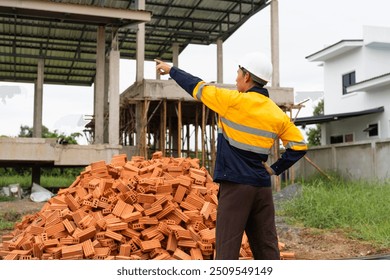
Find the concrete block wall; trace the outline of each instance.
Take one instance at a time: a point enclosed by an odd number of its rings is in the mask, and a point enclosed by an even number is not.
[[[371,181],[382,181],[390,179],[390,163],[389,159],[390,151],[390,139],[385,140],[369,141],[354,143],[346,143],[316,147],[312,147],[308,150],[307,157],[319,167],[324,172],[330,171],[338,173],[346,179],[357,180],[361,179]],[[308,178],[320,172],[305,159],[302,159],[293,167],[296,177]]]

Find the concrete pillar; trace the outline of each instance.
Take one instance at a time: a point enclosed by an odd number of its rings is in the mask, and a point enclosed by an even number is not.
[[[96,70],[94,94],[94,111],[95,123],[94,140],[94,144],[100,144],[104,143],[104,105],[105,77],[105,26],[99,26],[97,30],[97,37],[96,60]]]
[[[138,24],[138,28],[136,42],[136,83],[139,83],[143,81],[144,77],[144,71],[145,49],[145,23],[140,23],[142,24]],[[136,0],[136,9],[139,10],[145,10],[145,0]]]
[[[119,97],[120,93],[119,90],[119,74],[120,52],[115,49],[110,50],[109,63],[109,144],[114,145],[119,145],[119,113],[120,109],[119,102]]]
[[[279,22],[278,17],[279,19],[278,10],[278,0],[272,0],[271,5],[271,52],[273,68],[272,81],[272,87],[280,87],[280,83],[279,62]]]
[[[178,56],[179,58],[179,44],[177,43],[173,43],[172,46],[172,60],[173,66],[174,66],[178,67],[179,65]]]
[[[41,173],[41,167],[38,165],[33,165],[32,168],[32,183],[36,183],[36,184],[40,185]]]
[[[271,60],[273,65],[272,80],[271,86],[274,88],[280,87],[279,66],[279,33],[278,10],[278,0],[272,0],[271,5]],[[274,163],[280,156],[279,143],[279,139],[276,139],[275,143],[272,149],[272,159]],[[279,176],[272,176],[272,183],[273,189],[277,192],[281,190],[281,182]]]
[[[217,83],[223,83],[223,41],[220,39],[218,39],[217,42]]]
[[[44,58],[43,60],[42,58],[38,60],[37,69],[37,78],[35,82],[34,103],[33,125],[33,137],[37,138],[41,138],[42,136],[42,126],[43,104],[43,94],[44,72]]]
[[[105,68],[104,87],[104,105],[103,103],[104,111],[104,124],[103,129],[104,127],[103,139],[103,143],[108,143],[109,141],[109,120],[107,117],[109,114],[109,83],[110,85],[109,77],[110,73],[109,68],[110,59],[109,55],[105,57]]]

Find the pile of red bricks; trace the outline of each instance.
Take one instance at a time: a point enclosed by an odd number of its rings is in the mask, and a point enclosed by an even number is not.
[[[166,259],[191,260],[213,259],[215,246],[215,226],[218,200],[217,199],[218,187],[204,167],[199,167],[199,159],[163,157],[161,152],[156,152],[150,161],[136,155],[128,162],[126,155],[115,155],[108,165],[103,161],[93,163],[84,170],[68,188],[62,189],[42,207],[41,211],[35,214],[24,216],[21,222],[16,224],[12,234],[3,235],[0,245],[0,258],[5,260],[50,259],[72,260],[77,259],[128,259],[132,260],[143,259]],[[240,259],[251,259],[252,255],[245,234],[240,253]]]

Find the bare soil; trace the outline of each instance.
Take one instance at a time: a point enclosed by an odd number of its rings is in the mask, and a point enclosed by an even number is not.
[[[347,259],[368,257],[370,256],[387,254],[390,255],[390,248],[384,249],[379,249],[367,242],[359,240],[354,240],[347,237],[342,231],[338,230],[330,231],[292,226],[285,223],[283,217],[277,217],[277,226],[280,242],[284,243],[285,247],[283,251],[290,252],[294,252],[296,259],[307,260]],[[15,221],[19,220],[24,216],[28,214],[32,214],[40,211],[46,202],[34,202],[27,198],[23,199],[9,202],[0,202],[0,217],[10,221]],[[9,230],[0,230],[0,241],[2,235],[11,231]]]

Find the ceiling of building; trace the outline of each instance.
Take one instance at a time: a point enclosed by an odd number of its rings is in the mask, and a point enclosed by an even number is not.
[[[134,18],[127,18],[120,13],[125,10],[128,14],[136,9],[136,0],[2,0],[0,4],[0,81],[33,83],[36,79],[38,59],[44,58],[44,68],[45,84],[57,84],[90,86],[94,83],[96,63],[96,42],[98,26],[105,26],[106,34],[106,50],[109,50],[115,34],[122,59],[136,59],[136,49],[137,25],[149,16],[150,20],[145,25],[145,60],[152,60],[157,57],[167,61],[172,61],[172,43],[178,43],[180,53],[190,44],[208,45],[216,43],[217,39],[226,40],[244,23],[252,16],[269,5],[270,0],[243,0],[239,1],[221,0],[145,0],[145,10],[138,18],[138,14],[134,13]],[[58,11],[51,9],[45,10],[46,6],[53,7],[58,6]],[[78,11],[86,11],[82,16]]]

